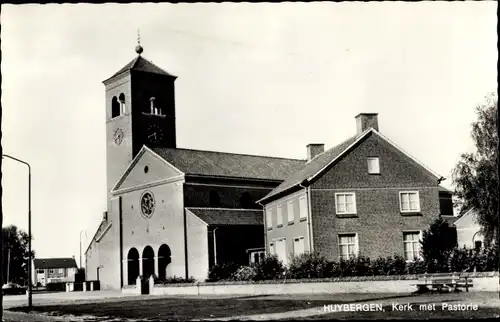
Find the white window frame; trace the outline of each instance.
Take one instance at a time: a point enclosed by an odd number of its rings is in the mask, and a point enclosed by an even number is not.
[[[420,205],[420,201],[419,192],[417,191],[400,191],[399,194],[399,201],[400,209],[401,213],[417,213],[421,211]],[[410,206],[410,194],[416,194],[417,198],[417,209],[411,209]],[[408,210],[404,210],[403,208],[402,201],[402,196],[403,194],[407,194],[408,196]]]
[[[270,206],[266,212],[266,224],[268,229],[271,230],[273,227],[272,219],[272,214],[273,212],[271,207]]]
[[[294,223],[295,218],[294,209],[294,200],[292,199],[287,202],[287,219],[289,224]]]
[[[55,274],[55,269],[49,269],[49,273],[51,274]]]
[[[282,204],[278,204],[280,205],[277,205],[277,227],[282,227],[283,225],[283,213]]]
[[[368,157],[367,160],[368,173],[371,174],[380,174],[380,158],[378,157]],[[376,164],[377,165],[376,168],[377,171],[370,171],[370,161],[372,161],[375,160],[377,161]]]
[[[421,251],[422,231],[420,230],[406,230],[404,231],[403,232],[403,258],[404,256],[406,262],[412,262],[416,259],[414,258],[422,259]],[[414,242],[418,242],[418,250],[416,258],[414,253],[413,255],[414,259],[408,259],[406,256],[406,249],[405,247],[406,243],[416,243]],[[406,241],[404,236],[409,234],[418,234],[418,241]],[[412,253],[416,252],[413,249],[413,245],[412,247]]]
[[[305,196],[301,196],[300,198],[299,196],[299,220],[306,220],[308,216],[308,207],[307,200]]]
[[[340,215],[347,214],[357,214],[356,199],[356,194],[353,192],[344,192],[342,193],[335,193],[335,204],[336,214],[342,214]],[[339,211],[339,209],[338,204],[339,206],[338,198],[341,196],[346,196],[348,195],[352,195],[353,197],[353,208],[354,208],[352,212],[348,212],[347,209],[347,203],[345,203],[346,205],[345,211],[343,212]]]
[[[341,237],[347,237],[353,235],[354,235],[354,248],[355,246],[354,256],[356,256],[356,258],[359,254],[359,244],[358,233],[354,232],[345,232],[341,233],[338,233],[338,249],[339,259],[343,258],[342,257],[341,248],[342,245],[351,245],[349,244],[341,244]]]
[[[273,241],[269,243],[269,254],[271,255],[275,255],[276,253],[275,245],[275,241],[273,239]]]
[[[287,238],[285,237],[280,237],[278,238],[274,238],[271,243],[274,243],[274,253],[278,258],[278,260],[282,261],[286,266],[288,263],[288,258],[289,254],[287,251]],[[278,253],[278,242],[279,244],[282,240],[284,247],[284,255],[283,253],[284,258],[281,258],[280,255],[282,255]]]
[[[305,240],[304,236],[299,236],[294,238],[293,239],[293,252],[294,256],[298,256],[306,252],[305,247]],[[298,254],[297,255],[296,246],[296,242],[300,242],[301,239],[302,241],[302,251],[303,249],[302,253]]]

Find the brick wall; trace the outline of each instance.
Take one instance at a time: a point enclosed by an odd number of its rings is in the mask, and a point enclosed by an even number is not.
[[[403,255],[403,231],[412,231],[425,230],[440,213],[438,185],[436,179],[416,163],[375,134],[372,134],[314,182],[311,187],[311,198],[314,250],[318,251],[331,260],[337,260],[339,255],[338,240],[339,233],[358,233],[359,255],[374,258],[380,256],[390,256],[396,253]],[[352,218],[342,218],[336,215],[335,202],[335,194],[341,192],[354,192],[356,196],[357,217]],[[419,191],[421,213],[412,216],[404,215],[400,212],[399,199],[399,191],[406,190]],[[367,173],[367,157],[380,157],[380,174],[375,176]]]

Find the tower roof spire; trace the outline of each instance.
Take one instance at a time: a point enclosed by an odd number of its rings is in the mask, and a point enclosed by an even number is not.
[[[144,50],[140,43],[140,31],[138,28],[137,33],[137,40],[138,44],[135,49],[136,53],[139,55],[141,55]]]

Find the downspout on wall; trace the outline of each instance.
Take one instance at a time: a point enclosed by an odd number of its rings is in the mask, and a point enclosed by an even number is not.
[[[311,197],[310,190],[310,186],[304,186],[303,183],[298,184],[300,187],[305,189],[307,201],[308,221],[307,219],[308,225],[308,235],[310,252],[311,254],[314,250],[313,235],[311,223],[312,221]]]
[[[265,207],[262,203],[258,202],[257,202],[262,208],[263,213],[264,231],[264,247],[266,256],[268,255],[267,238],[267,228],[266,213]]]

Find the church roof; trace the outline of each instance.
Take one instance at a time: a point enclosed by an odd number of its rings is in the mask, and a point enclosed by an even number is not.
[[[208,225],[215,225],[219,226],[226,225],[263,225],[263,210],[234,209],[218,208],[200,208],[190,207],[186,209],[196,216]]]
[[[152,148],[154,152],[185,174],[208,176],[270,180],[284,180],[290,175],[302,167],[306,160],[291,159],[272,157],[209,151],[185,149],[163,148]]]
[[[165,75],[175,77],[174,75],[170,74],[146,59],[139,55],[138,56],[122,68],[112,76],[106,80],[104,82],[127,71],[131,71],[131,70],[151,73],[156,74]]]
[[[74,258],[37,258],[39,259],[34,259],[34,265],[35,269],[60,268],[76,268],[77,266],[76,262]]]

